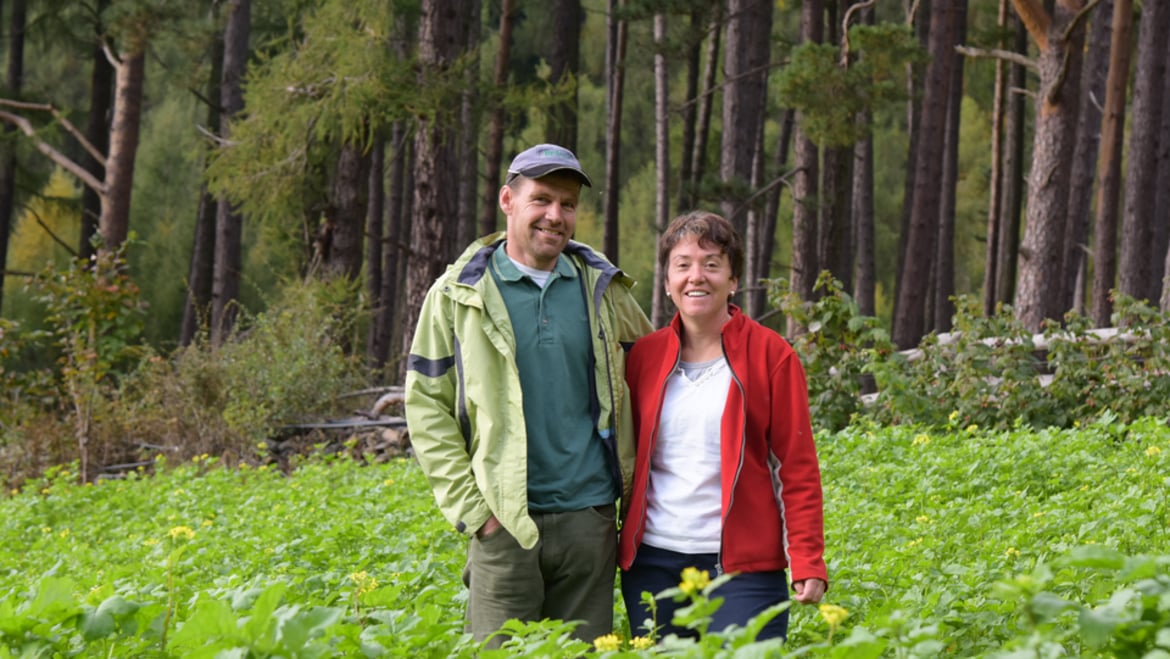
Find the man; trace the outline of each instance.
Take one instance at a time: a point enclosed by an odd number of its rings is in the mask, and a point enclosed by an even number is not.
[[[405,390],[406,415],[414,451],[445,517],[461,532],[471,535],[464,579],[469,588],[467,628],[478,641],[489,638],[510,618],[581,620],[574,635],[587,641],[611,632],[616,564],[615,500],[628,490],[633,463],[632,431],[624,372],[624,350],[653,328],[629,291],[634,282],[594,250],[572,240],[581,188],[592,183],[570,150],[544,143],[521,152],[512,162],[498,200],[507,221],[506,232],[475,241],[431,288],[423,304],[411,347]]]

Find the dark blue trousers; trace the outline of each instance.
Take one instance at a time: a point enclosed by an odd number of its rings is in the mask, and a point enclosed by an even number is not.
[[[641,601],[642,592],[647,591],[655,595],[665,590],[679,585],[683,568],[691,567],[706,570],[713,580],[716,575],[715,566],[718,558],[716,554],[684,554],[643,544],[638,549],[636,558],[630,569],[622,573],[621,588],[630,622],[631,634],[635,636],[645,635],[645,620],[651,617],[651,612]],[[740,573],[712,593],[711,597],[721,597],[725,600],[713,617],[709,630],[715,632],[721,631],[733,623],[743,627],[753,617],[770,607],[788,600],[788,586],[785,570],[767,572]],[[689,605],[688,601],[677,603],[671,598],[657,600],[657,623],[660,628],[659,639],[673,633],[681,637],[696,637],[696,631],[674,626],[671,621],[677,608]],[[757,636],[757,640],[786,637],[789,611],[785,610],[770,620]]]

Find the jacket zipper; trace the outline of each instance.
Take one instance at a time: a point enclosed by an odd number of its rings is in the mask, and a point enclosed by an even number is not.
[[[726,348],[721,339],[721,345],[724,358],[727,362],[730,373],[741,394],[741,413],[742,425],[739,433],[740,451],[734,479],[731,486],[732,490],[729,496],[728,505],[721,521],[720,538],[720,548],[715,567],[717,576],[724,574],[723,561],[726,521],[734,504],[735,491],[739,481],[742,470],[746,445],[746,431],[747,417],[745,388],[727,355]]]

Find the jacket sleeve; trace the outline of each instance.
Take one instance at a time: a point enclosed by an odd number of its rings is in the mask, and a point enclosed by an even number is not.
[[[620,294],[616,295],[614,301],[617,339],[622,347],[621,375],[618,379],[620,395],[615,412],[617,428],[617,449],[623,484],[621,498],[623,508],[629,506],[636,456],[635,433],[631,393],[625,376],[626,358],[637,340],[653,331],[653,327],[642,309],[633,296],[629,289],[623,286]]]
[[[779,459],[779,478],[784,515],[786,546],[792,581],[799,581],[810,578],[818,578],[828,583],[827,570],[824,562],[823,499],[819,466],[811,425],[806,378],[798,356],[788,347],[772,371],[771,449]]]
[[[462,533],[474,533],[492,514],[477,484],[472,470],[470,451],[471,431],[465,419],[460,420],[457,341],[455,336],[450,301],[440,292],[438,283],[425,298],[411,345],[405,382],[405,414],[415,455],[429,483],[442,514]]]

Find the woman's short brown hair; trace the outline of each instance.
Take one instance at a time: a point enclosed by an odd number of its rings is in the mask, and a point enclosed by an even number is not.
[[[696,210],[677,216],[669,225],[660,238],[658,252],[660,266],[665,271],[671,251],[683,237],[690,235],[695,236],[701,245],[717,247],[728,257],[732,270],[732,275],[736,280],[742,277],[744,265],[744,254],[742,240],[732,224],[720,215],[708,211]]]

